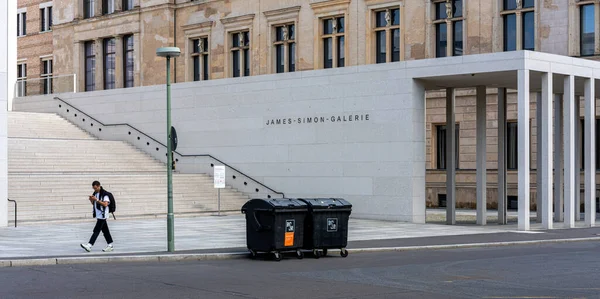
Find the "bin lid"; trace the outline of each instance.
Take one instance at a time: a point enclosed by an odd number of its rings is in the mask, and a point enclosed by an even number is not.
[[[347,210],[352,208],[352,204],[345,200],[341,198],[298,198],[307,203],[313,210],[332,209],[342,209]]]
[[[250,200],[243,205],[242,210],[243,213],[248,210],[283,210],[306,211],[307,209],[307,205],[305,202],[295,199],[284,198],[282,199],[268,199],[256,198]]]

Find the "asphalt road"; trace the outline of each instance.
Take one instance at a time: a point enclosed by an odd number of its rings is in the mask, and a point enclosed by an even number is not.
[[[0,268],[0,298],[370,298],[600,298],[600,242],[549,244],[542,245],[444,250],[430,250],[399,252],[350,254],[347,258],[339,258],[339,252],[332,252],[329,257],[316,260],[307,255],[302,261],[290,256],[280,262],[244,259],[219,261],[137,264],[95,264],[62,266]]]

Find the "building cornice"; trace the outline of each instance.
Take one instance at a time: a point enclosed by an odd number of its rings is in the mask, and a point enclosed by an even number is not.
[[[311,8],[314,10],[318,10],[331,8],[338,7],[346,7],[350,4],[351,0],[324,0],[326,1],[322,1],[310,3]]]
[[[255,14],[246,14],[248,15],[235,16],[233,17],[223,18],[220,20],[222,24],[226,25],[237,24],[251,24],[255,16]]]
[[[263,12],[263,13],[267,18],[271,17],[275,17],[283,15],[294,14],[298,14],[301,8],[301,6],[292,6],[294,7],[289,7],[280,9],[272,10]]]
[[[185,31],[193,30],[198,29],[212,28],[212,27],[214,23],[213,21],[205,21],[207,22],[203,22],[194,24],[190,24],[182,26],[181,28]]]

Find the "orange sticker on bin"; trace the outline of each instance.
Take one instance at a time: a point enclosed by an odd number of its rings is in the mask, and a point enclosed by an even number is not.
[[[284,246],[289,247],[290,247],[294,245],[294,233],[292,232],[286,232],[285,235]]]

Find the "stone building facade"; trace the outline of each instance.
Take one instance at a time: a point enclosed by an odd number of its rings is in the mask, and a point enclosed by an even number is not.
[[[18,96],[52,93],[52,84],[51,79],[43,79],[53,77],[53,36],[52,32],[53,22],[53,4],[52,0],[19,0],[17,14],[17,44],[18,48],[17,73],[17,80],[22,81],[16,84],[16,91]]]
[[[155,56],[156,47],[176,46],[182,49],[181,57],[175,59],[172,78],[173,82],[184,82],[379,63],[390,63],[428,58],[519,50],[527,50],[594,59],[600,55],[600,2],[596,0],[482,0],[476,1],[454,0],[238,0],[54,0],[52,34],[37,34],[30,39],[53,38],[54,75],[77,74],[77,91],[87,91],[164,84],[164,60]],[[462,90],[457,93],[456,115],[459,139],[457,182],[458,205],[467,207],[475,205],[475,90]],[[440,86],[441,91],[427,93],[427,126],[427,205],[433,206],[443,205],[445,190],[445,154],[440,150],[444,148],[445,102],[444,86]],[[497,118],[495,89],[488,89],[487,137],[488,145],[488,206],[495,207],[495,178],[493,170],[497,168]],[[516,143],[516,95],[509,92],[507,117],[509,121],[507,141],[509,169],[516,164],[516,155],[521,154]],[[531,117],[531,166],[536,169],[536,119],[535,96],[532,96]],[[508,170],[508,189],[509,203],[516,194],[516,170]],[[19,40],[20,55],[34,50],[27,47],[29,36]],[[38,1],[19,1],[21,6],[39,5]],[[532,194],[535,193],[535,170],[532,179]],[[38,22],[34,12],[28,22]]]

